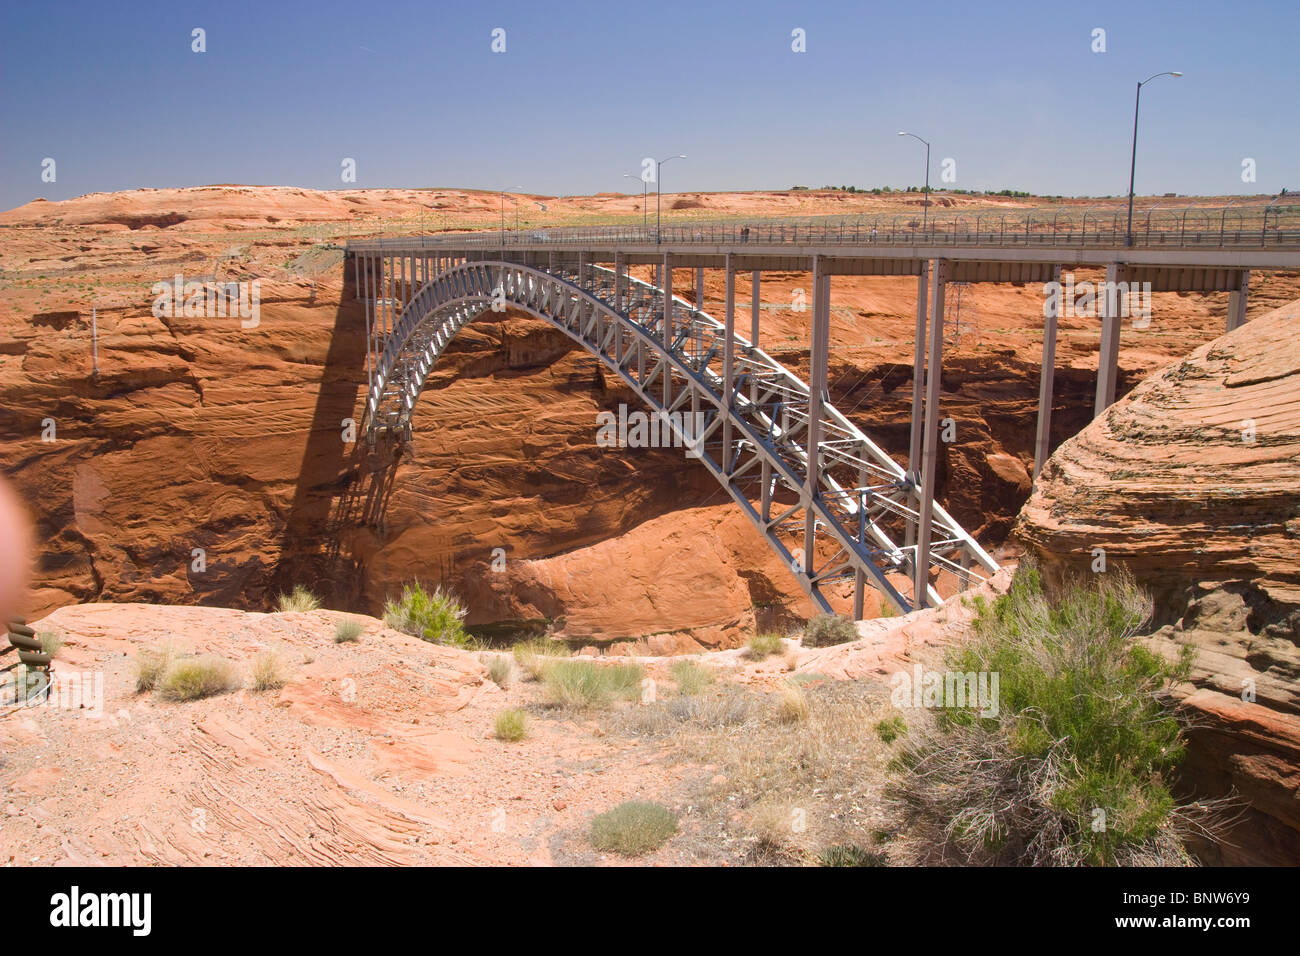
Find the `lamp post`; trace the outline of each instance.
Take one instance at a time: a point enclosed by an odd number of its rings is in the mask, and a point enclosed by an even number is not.
[[[662,165],[672,159],[679,158],[687,158],[683,153],[656,161],[657,210],[656,221],[656,243],[660,243],[661,203],[661,183],[660,170]]]
[[[648,185],[643,176],[625,173],[623,178],[634,178],[642,181],[643,187],[643,201],[642,205],[643,211],[643,232],[648,232],[648,209],[647,205],[648,189]]]
[[[926,158],[925,181],[923,208],[923,233],[928,228],[928,221],[929,187],[930,148],[931,144],[916,134],[899,130],[898,136],[911,136],[924,144],[926,148]]]
[[[1134,122],[1130,176],[1130,185],[1128,201],[1128,219],[1126,233],[1125,246],[1130,248],[1133,244],[1132,229],[1132,219],[1134,195],[1134,188],[1136,149],[1141,88],[1146,84],[1159,77],[1167,75],[1174,77],[1182,77],[1182,73],[1178,71],[1169,71],[1158,73],[1137,84],[1135,103]]]
[[[504,199],[507,191],[523,188],[516,185],[504,187],[500,190],[501,204],[501,243],[504,248],[505,242]]]

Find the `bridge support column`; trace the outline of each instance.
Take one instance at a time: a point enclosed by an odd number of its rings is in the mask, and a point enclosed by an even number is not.
[[[1061,299],[1060,294],[1048,298],[1044,326],[1043,344],[1033,478],[1036,480],[1050,452],[1050,433],[1054,386],[1054,372],[1058,321]],[[1061,266],[1056,266],[1053,271],[1053,282],[1056,288],[1060,288]]]
[[[624,309],[624,299],[627,287],[626,276],[626,258],[623,253],[616,251],[614,257],[614,305],[615,311],[622,313]]]
[[[1250,270],[1243,270],[1240,287],[1230,292],[1226,329],[1229,333],[1244,324],[1246,319],[1246,310],[1249,290]]]
[[[921,471],[923,420],[923,400],[925,384],[928,285],[930,273],[930,260],[922,260],[918,281],[916,322],[915,331],[911,418],[908,469],[915,481],[919,482]],[[910,547],[916,543],[916,528],[910,521],[905,528],[904,547]]]
[[[931,268],[931,281],[929,335],[929,352],[924,409],[924,424],[918,536],[914,561],[913,604],[916,608],[928,606],[929,556],[932,532],[933,508],[936,479],[942,364],[944,304],[947,264],[946,260],[936,259]]]
[[[695,306],[698,310],[704,310],[704,294],[703,290],[704,270],[702,267],[697,267],[695,271],[695,294],[694,298]]]
[[[820,474],[820,445],[823,421],[823,398],[827,385],[830,280],[820,256],[813,256],[813,300],[810,354],[809,403],[809,419],[806,443],[808,462],[804,495],[805,519],[805,533],[803,570],[811,576],[814,568],[815,550],[815,518],[813,503],[818,493]]]
[[[1119,263],[1111,263],[1107,266],[1105,290],[1097,297],[1102,319],[1102,330],[1098,361],[1099,365],[1094,410],[1094,419],[1115,401],[1117,378],[1121,322],[1117,286],[1119,270]]]
[[[667,411],[672,399],[672,386],[671,367],[667,360],[667,355],[671,350],[673,334],[673,275],[671,255],[665,252],[661,267],[663,276],[662,337],[663,348],[666,354],[662,371],[663,385],[663,409]]]
[[[728,253],[725,260],[723,380],[723,393],[724,401],[722,431],[722,449],[719,468],[724,476],[729,476],[731,472],[732,450],[732,429],[730,417],[730,411],[733,405],[734,385],[734,365],[733,358],[735,347],[735,275],[732,262],[732,256]]]
[[[761,312],[760,289],[760,278],[761,274],[759,270],[754,270],[751,275],[751,344],[756,348],[760,348],[760,324]]]

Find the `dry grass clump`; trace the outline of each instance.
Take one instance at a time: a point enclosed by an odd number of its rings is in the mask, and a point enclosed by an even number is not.
[[[644,670],[641,666],[625,664],[598,664],[582,660],[564,659],[549,662],[541,671],[541,678],[547,702],[554,706],[587,708],[607,706],[617,699],[629,699],[638,695]]]
[[[164,698],[177,701],[191,701],[226,692],[239,686],[234,666],[227,660],[213,654],[173,659],[168,665],[157,682],[157,688]]]
[[[283,687],[286,681],[280,657],[274,650],[267,650],[258,654],[253,660],[251,675],[251,686],[254,691],[261,692],[272,690],[277,690]]]
[[[510,680],[513,674],[513,664],[509,657],[499,654],[486,655],[485,663],[487,668],[489,679],[499,686],[504,687]]]
[[[645,801],[628,801],[595,817],[591,826],[591,841],[596,850],[616,852],[628,856],[636,856],[656,849],[678,832],[677,816],[665,807]]]
[[[319,609],[321,605],[320,601],[309,589],[302,585],[295,585],[291,593],[287,594],[281,593],[278,597],[278,611],[285,612],[310,611]]]
[[[771,655],[779,652],[782,646],[782,635],[770,632],[763,632],[753,635],[747,645],[746,651],[749,658],[753,660],[762,660]]]
[[[807,719],[809,715],[809,704],[807,696],[797,683],[786,682],[782,684],[778,691],[778,698],[777,711],[778,719],[785,723],[801,722]]]
[[[138,649],[135,664],[137,674],[136,679],[136,692],[146,692],[154,690],[173,658],[175,653],[169,645]]]
[[[360,637],[364,630],[364,625],[361,621],[354,618],[346,618],[336,623],[334,632],[333,641],[337,644],[358,642]]]
[[[508,742],[516,742],[524,739],[527,733],[527,717],[523,710],[518,708],[509,708],[499,713],[495,721],[494,732],[496,739]]]
[[[53,659],[66,642],[62,633],[56,630],[46,630],[37,633],[36,638],[41,644],[42,652]]]
[[[714,681],[714,675],[710,669],[689,660],[681,660],[673,663],[670,668],[670,672],[676,684],[679,693],[686,696],[691,696],[699,694]]]
[[[516,644],[512,649],[512,654],[523,675],[525,680],[540,681],[543,671],[547,665],[557,659],[563,659],[569,656],[567,647],[560,642],[546,638],[534,638],[534,639]]]

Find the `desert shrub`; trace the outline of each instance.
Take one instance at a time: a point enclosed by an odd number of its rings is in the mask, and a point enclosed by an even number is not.
[[[670,810],[657,804],[641,801],[628,801],[595,817],[591,826],[591,841],[596,850],[611,851],[630,856],[635,856],[658,848],[678,831],[677,817]]]
[[[53,659],[64,645],[64,637],[61,632],[54,630],[46,630],[36,633],[36,639],[40,642],[43,652]]]
[[[503,686],[510,680],[513,670],[511,659],[503,655],[491,655],[486,663],[489,679],[499,686]]]
[[[644,671],[639,665],[603,665],[585,661],[565,659],[551,661],[542,669],[541,678],[548,702],[554,705],[584,708],[606,706],[615,699],[636,696]]]
[[[276,652],[268,650],[261,653],[255,657],[252,665],[251,680],[252,690],[259,692],[278,689],[284,686],[286,679],[283,673],[280,657]]]
[[[364,630],[364,623],[354,618],[347,618],[336,622],[333,639],[335,643],[346,643],[357,642]]]
[[[771,655],[780,651],[782,644],[782,635],[768,632],[754,634],[747,645],[747,653],[750,658],[756,660],[762,660]]]
[[[880,740],[887,744],[892,743],[907,732],[907,726],[905,720],[900,716],[896,715],[877,722],[874,729]]]
[[[806,720],[809,715],[809,703],[806,695],[798,683],[784,682],[778,690],[777,716],[780,721],[786,723],[798,723]]]
[[[879,866],[887,865],[887,859],[882,853],[851,844],[843,844],[828,847],[822,850],[818,857],[819,865],[825,867],[856,867]]]
[[[998,676],[997,716],[983,716],[978,704],[941,710],[933,727],[912,736],[898,757],[888,798],[910,827],[914,847],[930,847],[926,855],[977,863],[1053,865],[1130,865],[1186,862],[1180,835],[1204,808],[1177,808],[1165,776],[1182,754],[1181,732],[1166,693],[1169,683],[1185,678],[1191,663],[1187,647],[1179,663],[1167,663],[1133,639],[1150,615],[1151,603],[1126,574],[1113,570],[1093,583],[1073,583],[1048,596],[1035,566],[1026,562],[1018,569],[1008,593],[990,603],[977,600],[973,641],[949,654],[947,666],[958,673],[987,672]]]
[[[173,650],[168,646],[164,645],[159,647],[149,648],[141,648],[137,653],[135,663],[137,675],[136,680],[136,688],[138,692],[145,692],[153,690],[173,659]]]
[[[309,589],[302,585],[295,585],[291,593],[287,594],[281,593],[278,598],[278,607],[281,612],[306,611],[312,611],[320,608],[321,602]]]
[[[400,601],[386,601],[384,620],[391,627],[402,632],[434,643],[465,647],[471,643],[462,626],[467,610],[450,591],[444,591],[439,585],[431,594],[417,581],[405,586]]]
[[[238,685],[233,665],[228,661],[213,654],[172,659],[157,682],[158,689],[165,698],[180,701],[190,701],[229,691]]]
[[[527,732],[527,719],[524,711],[518,708],[510,708],[500,712],[495,721],[495,735],[497,739],[509,742],[516,742],[523,739]]]
[[[568,656],[567,648],[560,642],[544,638],[539,638],[517,644],[511,649],[514,659],[521,669],[526,679],[539,681],[546,665],[557,658],[563,658]]]
[[[841,615],[821,614],[811,619],[806,626],[803,639],[804,647],[818,647],[834,645],[856,640],[858,635],[854,622],[848,617]]]
[[[708,668],[700,665],[693,661],[682,660],[673,663],[670,668],[670,672],[677,686],[679,693],[686,696],[692,696],[700,694],[714,680],[714,676]]]

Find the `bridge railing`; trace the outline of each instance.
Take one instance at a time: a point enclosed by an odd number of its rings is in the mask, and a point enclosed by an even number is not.
[[[1052,246],[1084,248],[1124,246],[1129,235],[1126,204],[1099,210],[1095,206],[1013,211],[965,210],[925,217],[920,212],[870,216],[831,216],[687,221],[653,226],[628,225],[537,228],[381,238],[349,242],[352,249],[475,247],[488,249],[518,246],[593,244],[753,245],[772,246],[900,245],[1029,247]],[[1221,248],[1300,247],[1300,202],[1281,201],[1290,197],[1278,197],[1267,203],[1173,206],[1154,205],[1134,210],[1131,237],[1135,247],[1190,247]]]

